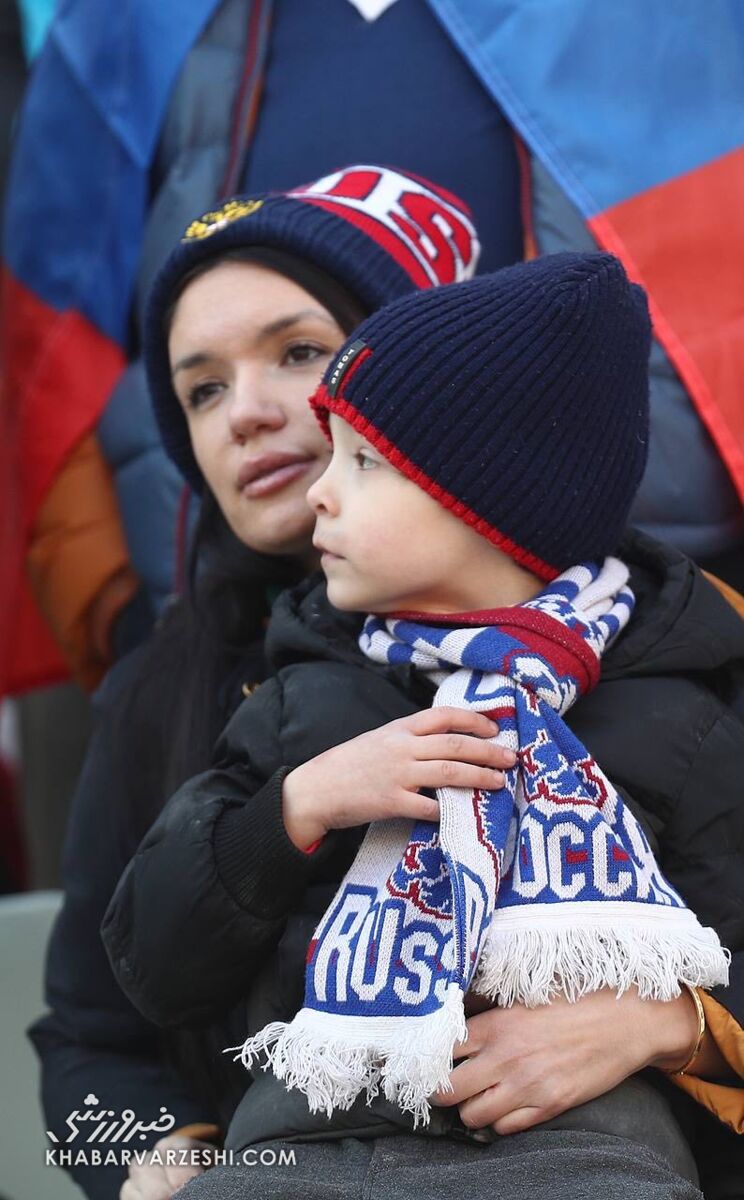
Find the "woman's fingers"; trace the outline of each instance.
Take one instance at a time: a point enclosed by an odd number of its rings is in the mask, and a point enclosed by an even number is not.
[[[468,1128],[478,1129],[490,1126],[500,1135],[521,1132],[549,1119],[552,1114],[544,1109],[534,1105],[521,1105],[511,1090],[502,1085],[497,1085],[462,1104],[459,1111],[461,1119]]]
[[[122,1186],[118,1200],[168,1200],[192,1178],[205,1171],[202,1165],[177,1165],[180,1159],[179,1151],[198,1151],[202,1155],[213,1150],[211,1144],[180,1134],[172,1134],[158,1141],[142,1163],[133,1163],[129,1169],[129,1176]],[[169,1151],[173,1154],[173,1163],[168,1161]],[[154,1157],[157,1161],[149,1161]]]
[[[456,1065],[450,1076],[452,1091],[438,1091],[431,1097],[435,1104],[442,1107],[452,1107],[460,1104],[479,1094],[489,1087],[494,1085],[493,1063],[489,1068],[481,1055],[476,1054]]]
[[[170,1200],[173,1192],[168,1183],[163,1168],[155,1166],[144,1167],[136,1174],[132,1174],[123,1184],[119,1194],[119,1200]]]
[[[502,1136],[522,1132],[549,1119],[548,1115],[539,1108],[526,1106],[528,1107],[518,1108],[501,1117],[490,1122],[497,1133]]]
[[[455,1048],[455,1055],[465,1053],[468,1060],[457,1065],[450,1076],[454,1092],[435,1095],[434,1102],[449,1106],[455,1103],[465,1124],[475,1129],[491,1125],[500,1136],[528,1129],[611,1090],[631,1074],[654,1061],[654,1054],[668,1045],[676,1002],[641,1000],[634,988],[619,996],[606,987],[572,1002],[557,995],[550,1004],[531,1009],[518,1004],[506,1009],[493,1009],[469,1018],[467,1042]]]
[[[440,1107],[458,1107],[460,1118],[467,1127],[475,1129],[491,1126],[500,1134],[521,1131],[547,1119],[561,1109],[560,1104],[552,1107],[550,1088],[536,1087],[530,1079],[500,1064],[492,1054],[480,1052],[457,1065],[451,1074],[452,1092],[437,1092],[431,1099]],[[498,1079],[502,1069],[505,1073]]]

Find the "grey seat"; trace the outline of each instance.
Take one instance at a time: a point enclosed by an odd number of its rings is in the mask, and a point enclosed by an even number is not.
[[[60,892],[44,891],[0,898],[0,1197],[4,1200],[80,1200],[80,1191],[59,1168],[45,1165],[45,1151],[49,1146],[39,1100],[39,1064],[25,1031],[31,1021],[43,1011],[43,969],[47,939],[62,898]]]

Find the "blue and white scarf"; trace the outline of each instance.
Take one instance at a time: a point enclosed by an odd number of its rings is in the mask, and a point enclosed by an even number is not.
[[[642,829],[590,754],[564,723],[562,714],[598,681],[600,657],[628,622],[634,602],[625,565],[609,557],[601,568],[591,563],[571,568],[528,603],[476,616],[477,625],[441,623],[439,617],[367,618],[359,643],[375,662],[412,664],[438,684],[433,704],[482,710],[499,723],[496,741],[517,751],[518,761],[499,792],[439,788],[440,824],[394,820],[371,824],[355,860],[309,945],[304,1006],[290,1023],[273,1023],[247,1041],[240,1054],[247,1067],[264,1050],[277,1077],[306,1093],[312,1111],[349,1107],[363,1090],[370,1099],[380,1091],[419,1120],[428,1120],[430,1093],[448,1084],[454,1042],[466,1038],[464,998],[469,988],[502,1004],[542,1005],[560,992],[571,1000],[608,985],[619,994],[635,985],[641,996],[665,1000],[678,996],[681,982],[706,987],[727,981],[728,958],[713,930],[703,928],[659,870]]]

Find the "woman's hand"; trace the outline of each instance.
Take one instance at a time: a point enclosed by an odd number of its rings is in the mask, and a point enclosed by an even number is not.
[[[442,1106],[457,1106],[464,1125],[475,1129],[490,1125],[501,1135],[523,1131],[609,1091],[633,1073],[652,1065],[668,1071],[683,1065],[696,1043],[698,1024],[694,1003],[686,990],[673,1002],[641,1000],[634,989],[617,998],[612,989],[603,989],[572,1003],[558,996],[549,1005],[529,1009],[519,1004],[509,1008],[491,1008],[468,1018],[468,1041],[455,1046],[455,1056],[465,1059],[451,1073],[452,1092],[436,1092],[432,1102]]]
[[[498,731],[498,726],[481,713],[445,706],[426,710],[392,722],[331,749],[290,772],[283,784],[283,808],[285,827],[294,844],[303,849],[322,838],[330,829],[361,825],[371,821],[397,817],[418,820],[439,821],[439,807],[435,799],[419,794],[419,790],[444,787],[495,790],[504,786],[503,770],[515,765],[515,753],[490,741]]]
[[[180,1152],[197,1150],[205,1152],[215,1149],[210,1143],[181,1134],[172,1134],[159,1140],[141,1164],[132,1163],[129,1168],[129,1174],[121,1188],[119,1200],[168,1200],[191,1179],[204,1172],[206,1166],[194,1165],[179,1165]],[[174,1163],[168,1164],[167,1158],[167,1151],[175,1152]],[[152,1157],[157,1151],[158,1161],[153,1164]]]

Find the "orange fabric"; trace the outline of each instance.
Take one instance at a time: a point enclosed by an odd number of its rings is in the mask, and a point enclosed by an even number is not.
[[[744,194],[744,149],[739,149],[641,193],[590,219],[588,224],[602,246],[621,257],[632,276],[648,289],[655,330],[680,374],[740,493],[744,499],[744,405],[741,401],[741,382],[744,377],[744,307],[742,287],[742,263],[744,259],[744,224],[741,219],[741,199]]]
[[[138,581],[130,563],[110,471],[93,434],[88,434],[75,446],[41,504],[33,530],[27,560],[28,575],[35,598],[76,678],[87,688],[96,686],[111,661],[107,638],[114,618],[137,591]]]
[[[671,1076],[672,1081],[699,1103],[710,1110],[718,1119],[740,1134],[744,1134],[744,1086],[720,1084],[697,1078],[692,1074],[681,1076]],[[744,1030],[724,1007],[701,989],[697,989],[705,1011],[707,1027],[713,1037],[720,1052],[734,1073],[744,1081]]]
[[[707,572],[703,572],[704,575],[723,596],[732,607],[744,618],[744,596],[722,580],[715,576]]]
[[[16,446],[24,452],[19,464],[22,487],[20,499],[22,527],[27,533],[33,525],[39,507],[54,479],[83,436],[93,429],[126,362],[121,349],[76,311],[55,312],[6,270],[2,274],[3,332],[3,352],[9,398],[15,417]]]
[[[68,673],[30,593],[23,569],[26,548],[41,504],[70,453],[95,425],[125,361],[122,351],[78,312],[53,310],[4,268],[0,274],[0,359],[3,374],[0,395],[0,693],[12,694],[65,678]]]

